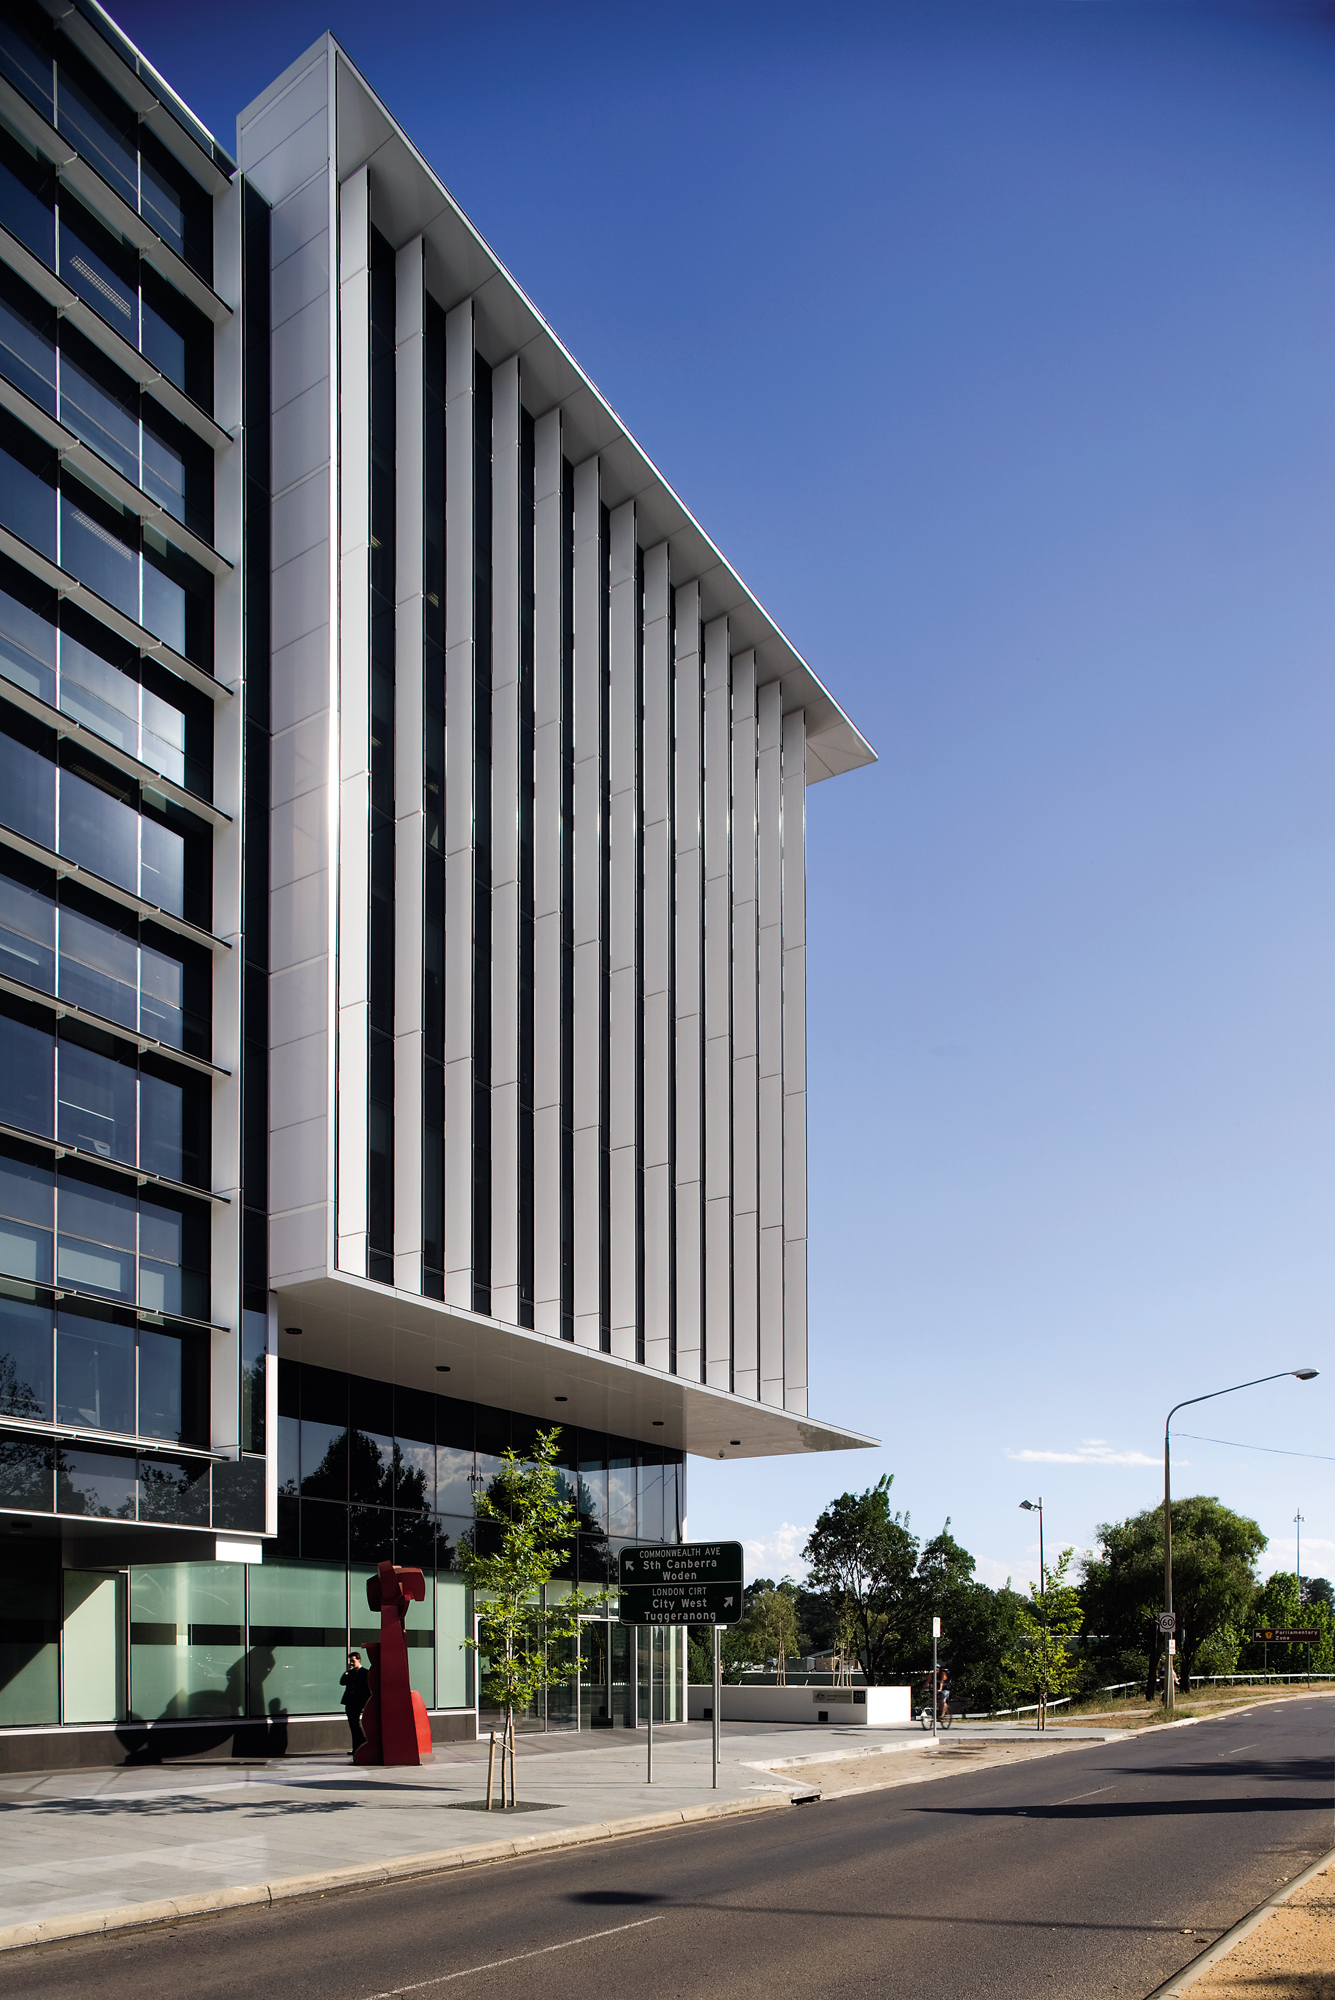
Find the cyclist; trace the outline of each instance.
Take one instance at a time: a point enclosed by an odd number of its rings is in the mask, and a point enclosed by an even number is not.
[[[936,1693],[938,1718],[944,1723],[950,1716],[950,1678],[948,1669],[942,1666],[939,1670]]]

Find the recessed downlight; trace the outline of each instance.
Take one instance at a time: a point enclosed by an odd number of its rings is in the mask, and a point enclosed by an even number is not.
[[[564,1403],[568,1401],[568,1397],[563,1395],[558,1395],[553,1399],[559,1403]]]
[[[435,1372],[451,1372],[450,1364],[436,1364],[436,1368]]]
[[[293,1326],[284,1327],[284,1333],[289,1337],[301,1337],[303,1331],[301,1327]]]
[[[664,1427],[664,1420],[652,1420],[653,1424],[653,1427]]]
[[[735,1439],[730,1439],[730,1445],[735,1446],[740,1446],[741,1440],[733,1438]]]

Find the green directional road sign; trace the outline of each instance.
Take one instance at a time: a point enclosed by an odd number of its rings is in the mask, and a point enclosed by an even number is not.
[[[658,1625],[662,1624],[731,1625],[740,1622],[744,1612],[742,1549],[738,1542],[651,1545],[623,1549],[619,1555],[620,1618],[623,1623]]]

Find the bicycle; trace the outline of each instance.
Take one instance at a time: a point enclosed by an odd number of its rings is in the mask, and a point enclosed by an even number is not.
[[[938,1705],[936,1721],[939,1730],[949,1730],[954,1719],[948,1699]],[[932,1728],[933,1716],[932,1705],[930,1701],[924,1701],[917,1712],[917,1718],[924,1731],[928,1731]]]

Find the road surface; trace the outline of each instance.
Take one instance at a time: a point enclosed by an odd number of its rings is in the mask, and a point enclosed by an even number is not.
[[[15,1954],[2,1967],[7,2000],[282,2000],[530,2000],[593,2000],[593,1996],[781,2000],[786,1996],[885,1996],[885,2000],[1067,2000],[1140,2000],[1285,1880],[1332,1847],[1333,1699],[1308,1697],[1208,1723],[1143,1735],[1006,1768],[969,1771],[950,1778],[427,1879]],[[356,1858],[347,1850],[329,1855],[331,1867]]]

